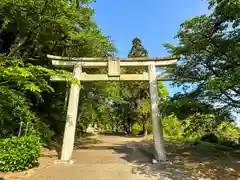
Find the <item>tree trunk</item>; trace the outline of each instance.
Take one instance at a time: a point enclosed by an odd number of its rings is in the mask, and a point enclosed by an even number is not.
[[[147,136],[148,132],[147,134],[147,129],[145,125],[145,122],[144,121],[142,122],[143,126],[143,132],[144,134],[142,135]]]
[[[144,130],[143,128],[144,136],[146,136],[148,135],[148,132],[146,126],[144,124]]]
[[[28,36],[25,36],[21,38],[18,36],[17,35],[15,42],[15,43],[12,48],[11,48],[9,53],[8,56],[11,56],[15,54],[18,50],[19,49],[25,44],[28,38]]]
[[[69,97],[69,87],[67,83],[66,88],[66,90],[64,104],[64,112],[68,111],[67,110],[67,106]]]

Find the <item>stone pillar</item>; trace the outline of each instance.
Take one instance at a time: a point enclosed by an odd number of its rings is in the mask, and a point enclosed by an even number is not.
[[[70,163],[71,162],[71,158],[74,145],[75,135],[76,125],[78,110],[79,97],[80,91],[80,87],[77,85],[76,84],[72,84],[71,86],[68,104],[67,115],[66,121],[64,134],[63,141],[61,156],[60,161],[68,163],[69,162]],[[73,73],[74,77],[78,79],[80,82],[80,76],[82,69],[80,65],[78,64],[76,64],[74,68]]]
[[[156,69],[155,65],[151,64],[153,65],[149,65],[148,69],[149,79],[149,83],[150,99],[151,117],[152,121],[153,135],[153,140],[155,152],[156,160],[159,161],[166,161],[166,154],[164,146],[164,141],[163,134],[162,123],[160,119],[160,111],[158,107],[158,99],[159,101],[158,94],[158,87]]]

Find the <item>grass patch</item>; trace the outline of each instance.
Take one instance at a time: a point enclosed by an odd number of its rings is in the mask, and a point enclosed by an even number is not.
[[[235,148],[228,146],[220,144],[216,144],[202,141],[197,139],[187,139],[175,137],[170,137],[168,136],[164,138],[168,141],[175,141],[188,144],[194,145],[205,148],[217,150],[222,151],[234,151],[235,149]]]
[[[236,150],[232,147],[229,147],[224,145],[218,144],[214,144],[206,142],[200,141],[198,141],[194,143],[198,144],[197,145],[205,148],[218,150],[221,151],[233,151]]]

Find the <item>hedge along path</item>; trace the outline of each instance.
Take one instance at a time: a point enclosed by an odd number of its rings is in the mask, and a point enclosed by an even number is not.
[[[15,137],[3,139],[0,144],[0,171],[8,171],[6,172],[15,171],[22,171],[34,167],[36,164],[40,155],[40,149],[41,145],[40,140],[38,137],[34,136],[24,136],[22,137]]]
[[[40,152],[41,155],[38,161],[39,162],[39,166],[33,168],[25,171],[17,172],[2,172],[0,171],[0,180],[2,180],[1,178],[3,178],[3,180],[20,180],[24,180],[29,177],[36,173],[37,173],[46,168],[54,164],[54,160],[58,160],[57,159],[58,156],[56,151],[54,150],[49,150],[45,148],[42,148]],[[28,150],[31,151],[31,149]],[[31,148],[30,146],[29,148]]]
[[[123,58],[113,57],[103,58],[91,57],[93,58],[85,57],[78,58],[74,57],[64,57],[51,55],[47,55],[48,58],[52,60],[52,64],[56,66],[63,67],[73,67],[73,76],[79,81],[145,81],[149,82],[150,101],[151,115],[153,130],[153,138],[155,153],[155,158],[158,162],[162,161],[166,161],[166,153],[164,147],[164,141],[161,121],[160,120],[160,112],[158,106],[159,102],[158,93],[158,80],[165,81],[171,80],[171,74],[165,73],[157,73],[156,70],[157,67],[168,67],[175,66],[177,62],[180,57],[173,56],[165,57],[152,58],[148,57],[130,58]],[[77,118],[80,89],[80,86],[76,84],[72,84],[71,86],[69,98],[68,103],[67,115],[64,133],[62,149],[61,153],[61,157],[58,163],[68,163],[72,164],[71,158],[72,154],[75,137],[76,124]],[[144,72],[143,74],[121,74],[121,67],[148,67],[148,72]],[[83,68],[105,68],[108,67],[108,74],[87,74],[83,72]],[[58,76],[54,76],[50,78],[53,81],[66,81],[66,78]]]

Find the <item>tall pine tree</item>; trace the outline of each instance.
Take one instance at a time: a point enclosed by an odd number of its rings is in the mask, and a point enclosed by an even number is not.
[[[128,57],[147,57],[148,55],[148,53],[146,49],[144,48],[140,39],[136,37],[136,39],[135,37],[132,41],[132,46],[131,50],[128,55]]]
[[[130,111],[128,114],[127,123],[128,131],[131,132],[131,128],[133,124],[137,123],[137,124],[141,125],[141,127],[142,131],[146,136],[148,131],[151,131],[150,109],[149,94],[149,87],[148,82],[138,81],[134,81],[130,82],[126,82],[120,83],[122,94],[121,92],[122,96],[123,102],[128,105],[123,107],[125,108],[127,107]],[[129,58],[140,57],[147,57],[148,55],[148,51],[144,48],[140,39],[136,37],[132,41],[132,47],[128,55]],[[122,70],[122,73],[133,74],[147,72],[147,67],[142,68],[130,67],[131,68],[126,68]],[[159,81],[159,96],[162,97],[167,97],[168,95],[167,90],[163,83]]]

